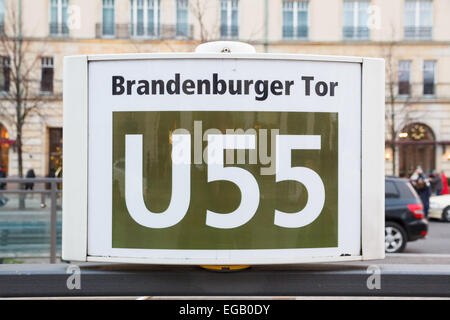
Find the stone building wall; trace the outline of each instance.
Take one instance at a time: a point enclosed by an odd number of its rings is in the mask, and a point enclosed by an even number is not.
[[[239,0],[239,40],[253,44],[259,52],[363,56],[389,58],[396,67],[399,60],[411,60],[412,95],[407,102],[409,106],[406,112],[398,114],[398,127],[414,121],[428,125],[434,133],[437,143],[435,147],[435,168],[450,174],[450,130],[450,32],[450,0],[433,0],[433,39],[422,41],[405,41],[403,37],[404,1],[371,0],[376,20],[370,34],[370,40],[360,41],[343,41],[342,36],[342,14],[343,0],[309,0],[309,36],[307,40],[282,40],[282,0],[270,0],[266,11],[265,1],[249,0]],[[23,0],[24,37],[32,43],[33,50],[54,58],[55,95],[44,97],[40,114],[31,117],[24,129],[24,170],[35,169],[37,175],[44,176],[49,173],[49,129],[62,127],[62,101],[61,97],[63,64],[63,56],[83,54],[130,53],[145,52],[192,52],[201,40],[201,25],[192,10],[193,4],[198,2],[204,13],[205,28],[210,30],[208,40],[219,40],[220,0],[191,0],[191,10],[189,14],[189,23],[192,27],[193,33],[189,39],[105,38],[98,34],[98,25],[102,23],[102,0],[70,0],[68,4],[79,9],[79,20],[65,37],[52,37],[49,33],[49,0]],[[436,95],[425,98],[422,93],[423,64],[425,60],[436,60]],[[115,0],[115,22],[119,25],[130,25],[130,0]],[[172,25],[176,23],[175,0],[161,0],[161,24]],[[17,174],[17,155],[14,148],[10,148],[9,165],[11,177]],[[11,139],[16,134],[13,124],[0,114],[0,121],[10,132]],[[386,159],[386,173],[391,175],[393,159]],[[16,1],[6,0],[6,6],[14,7]],[[400,108],[406,103],[400,99],[395,103]],[[39,64],[35,72],[36,78],[40,77]],[[391,140],[387,129],[386,140]],[[392,152],[387,146],[386,153]],[[391,47],[392,55],[387,54]]]

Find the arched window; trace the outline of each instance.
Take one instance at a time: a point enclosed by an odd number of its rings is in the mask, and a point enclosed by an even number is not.
[[[403,128],[399,135],[399,172],[400,176],[410,176],[417,166],[421,166],[426,174],[435,169],[435,154],[436,150],[435,143],[435,136],[433,130],[428,126],[422,123],[411,123]]]

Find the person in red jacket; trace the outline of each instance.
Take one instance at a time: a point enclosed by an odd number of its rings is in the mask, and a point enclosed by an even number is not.
[[[440,194],[442,195],[447,194],[449,194],[449,189],[446,175],[445,174],[443,170],[441,173],[441,177],[443,186],[442,190]]]

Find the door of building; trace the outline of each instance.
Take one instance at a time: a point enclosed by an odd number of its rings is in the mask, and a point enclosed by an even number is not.
[[[62,128],[49,128],[49,144],[48,175],[51,177],[60,177],[62,172]]]
[[[406,126],[402,131],[402,137],[399,141],[399,175],[404,177],[407,176],[409,177],[418,166],[421,166],[425,174],[429,174],[435,167],[436,162],[435,155],[435,137],[431,128],[424,124],[420,123],[413,123]]]
[[[0,170],[2,167],[6,174],[8,172],[9,154],[9,147],[10,145],[9,134],[5,126],[0,123]]]

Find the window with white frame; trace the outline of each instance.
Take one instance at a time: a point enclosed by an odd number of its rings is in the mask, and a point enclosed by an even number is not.
[[[131,36],[136,37],[158,37],[160,34],[160,0],[131,0]]]
[[[411,61],[399,61],[398,68],[398,94],[401,95],[410,95],[411,91],[410,77],[411,67]]]
[[[238,0],[220,0],[220,6],[221,10],[220,19],[220,36],[223,38],[238,38],[238,34],[239,30],[238,25],[238,4],[239,4]]]
[[[426,95],[434,95],[435,93],[435,71],[436,61],[426,60],[423,65],[423,94]]]
[[[283,29],[282,31],[284,39],[306,39],[308,36],[308,1],[292,1],[285,0],[283,3]]]
[[[188,0],[176,0],[176,36],[179,37],[189,37],[189,27],[188,16],[189,4]]]
[[[433,5],[431,0],[407,0],[404,4],[404,36],[406,40],[431,40],[432,36],[432,17]]]
[[[1,56],[0,59],[0,92],[9,92],[10,82],[10,58],[6,56]]]
[[[344,1],[343,6],[343,36],[344,40],[368,40],[370,37],[370,31],[368,25],[369,19],[370,1]]]
[[[52,93],[53,91],[54,66],[54,61],[52,57],[42,57],[41,60],[41,78],[40,91],[43,93]]]
[[[50,0],[50,36],[64,36],[69,34],[68,23],[67,25],[68,19],[68,6],[69,0]]]
[[[102,13],[102,35],[105,36],[114,36],[115,34],[115,1],[113,0],[102,0],[102,6],[103,4]]]
[[[5,0],[0,0],[0,34],[3,34],[4,32],[4,27],[5,9]]]

